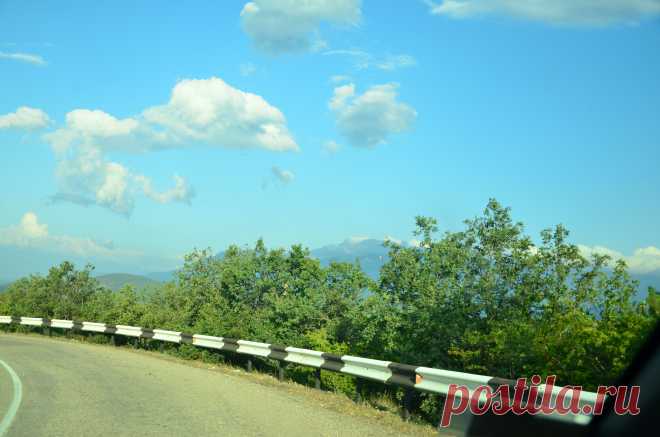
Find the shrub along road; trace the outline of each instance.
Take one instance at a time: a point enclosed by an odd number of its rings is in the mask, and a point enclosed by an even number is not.
[[[7,436],[80,436],[103,435],[129,436],[238,435],[271,436],[319,435],[326,436],[361,435],[402,435],[400,430],[392,430],[372,419],[345,415],[314,405],[302,396],[296,396],[283,390],[258,384],[241,377],[161,359],[119,348],[17,335],[0,335],[0,359],[13,369],[20,379],[22,387],[22,400]],[[0,421],[6,416],[15,395],[11,377],[7,369],[0,366]]]

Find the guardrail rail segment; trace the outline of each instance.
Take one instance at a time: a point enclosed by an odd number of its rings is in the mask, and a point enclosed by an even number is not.
[[[28,326],[65,329],[116,335],[134,338],[141,338],[179,344],[191,344],[199,347],[270,359],[344,374],[419,391],[447,395],[450,384],[466,386],[471,398],[477,387],[487,385],[494,387],[505,384],[513,387],[517,381],[487,376],[411,365],[347,355],[338,355],[312,350],[244,340],[180,332],[123,325],[116,325],[94,322],[11,316],[0,316],[0,323],[5,325],[16,324]],[[552,413],[548,418],[585,425],[590,422],[592,416],[581,414],[567,414],[563,415]],[[587,404],[595,406],[598,394],[591,392],[580,392],[580,406]],[[551,398],[554,403],[562,387],[553,387]],[[548,390],[548,386],[541,384],[539,388],[539,398]],[[570,403],[571,391],[564,399]],[[461,393],[457,391],[456,396],[460,397]]]

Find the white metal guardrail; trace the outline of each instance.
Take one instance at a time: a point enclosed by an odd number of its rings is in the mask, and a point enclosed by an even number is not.
[[[113,325],[104,323],[27,317],[0,316],[0,324],[8,325],[13,323],[28,326],[65,329],[102,333],[134,338],[142,338],[180,344],[190,344],[200,347],[277,360],[282,362],[300,365],[337,372],[344,374],[425,392],[447,395],[451,384],[467,387],[470,398],[479,386],[487,385],[493,387],[504,384],[513,387],[516,381],[440,369],[415,366],[347,355],[337,355],[311,350],[250,341],[196,334],[192,335],[180,332],[123,325]],[[551,414],[550,418],[582,424],[588,424],[592,416],[580,414]],[[580,406],[589,404],[594,407],[597,400],[597,394],[592,392],[581,392]],[[553,387],[551,399],[555,401],[562,387]],[[539,387],[539,398],[548,388],[542,383]],[[572,391],[565,395],[565,402],[570,404]],[[461,393],[457,391],[456,396],[461,398]]]

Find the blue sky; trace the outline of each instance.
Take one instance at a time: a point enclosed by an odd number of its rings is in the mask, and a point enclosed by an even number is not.
[[[100,270],[166,270],[180,263],[180,257],[195,247],[225,248],[229,243],[250,244],[262,236],[271,247],[300,242],[313,248],[355,236],[410,240],[416,214],[437,217],[443,230],[459,230],[462,220],[479,214],[491,196],[510,207],[532,235],[559,222],[567,226],[576,245],[626,258],[639,272],[660,271],[660,58],[660,0],[590,0],[519,2],[473,0],[426,2],[327,1],[275,0],[178,3],[161,1],[49,2],[0,0],[0,258],[0,279],[44,269],[48,262],[59,259],[92,260]]]

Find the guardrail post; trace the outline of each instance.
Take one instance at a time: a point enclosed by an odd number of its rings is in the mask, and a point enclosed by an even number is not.
[[[163,341],[160,341],[159,346],[159,352],[163,353],[165,348],[164,343]]]
[[[315,368],[315,389],[320,390],[321,386],[321,368],[317,368],[316,370]]]
[[[247,372],[251,372],[252,370],[252,362],[251,358],[248,358],[246,364]]]
[[[282,361],[278,361],[278,379],[279,381],[283,381],[284,380],[284,376],[286,363]]]
[[[402,415],[404,420],[407,421],[410,419],[411,413],[413,407],[412,405],[415,393],[410,387],[405,388],[403,403],[403,413]]]
[[[355,396],[354,401],[359,404],[362,400],[362,393],[361,395],[362,387],[362,379],[360,378],[356,378]]]

